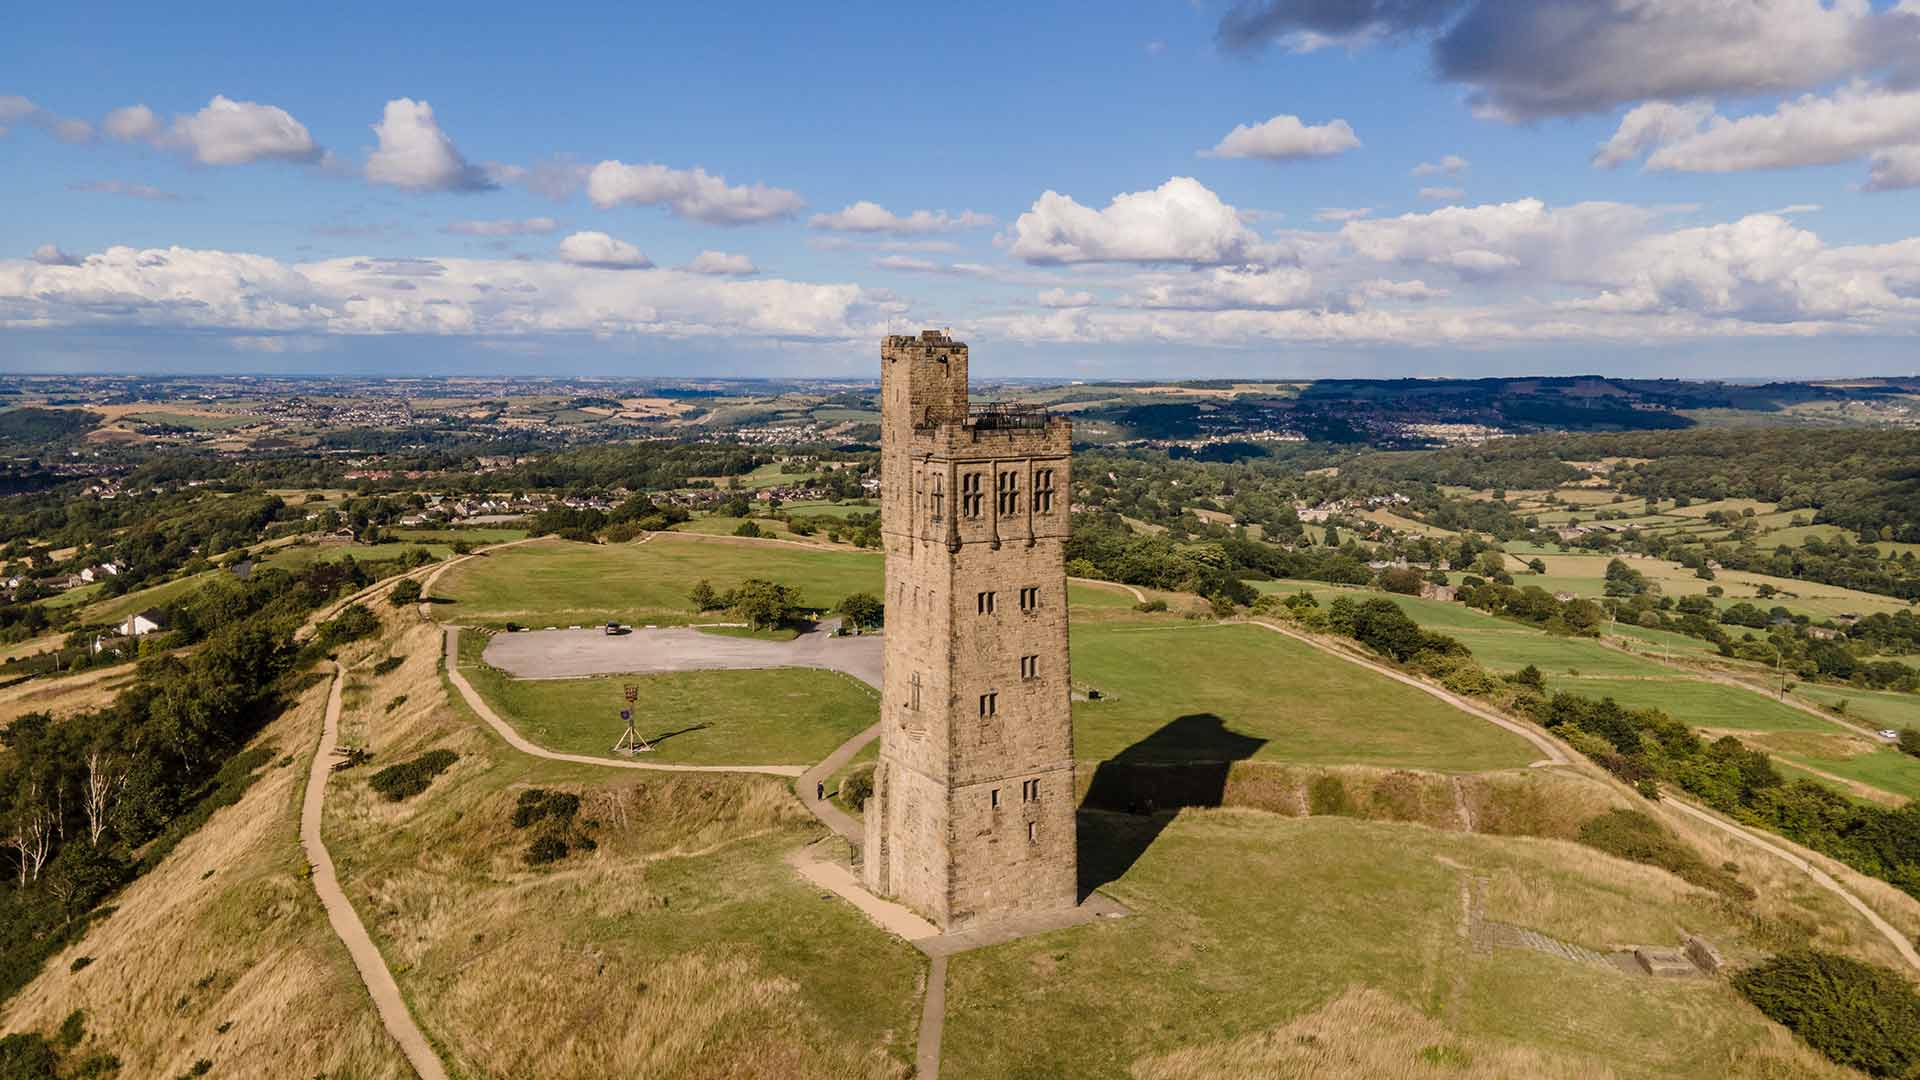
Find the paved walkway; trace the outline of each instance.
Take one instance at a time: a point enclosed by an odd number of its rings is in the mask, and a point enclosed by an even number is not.
[[[445,635],[445,667],[450,681],[477,715],[514,749],[531,756],[596,766],[653,771],[722,773],[749,773],[798,778],[804,770],[798,765],[700,765],[659,763],[558,752],[541,747],[529,741],[494,711],[458,669],[458,640],[461,628],[449,625]]]
[[[410,1014],[393,977],[338,882],[335,867],[321,837],[322,807],[338,735],[345,671],[338,663],[327,702],[320,742],[313,758],[302,805],[301,841],[312,870],[312,881],[333,929],[348,950],[382,1022],[418,1075],[425,1080],[444,1080],[447,1074],[436,1054]]]
[[[738,670],[799,667],[837,670],[878,688],[882,675],[884,645],[880,635],[834,637],[831,631],[831,623],[785,642],[710,633],[687,627],[640,629],[608,636],[603,627],[526,631],[494,635],[484,654],[487,663],[521,679],[570,678],[604,674],[659,673],[695,670]]]
[[[829,801],[815,797],[821,785],[880,734],[880,724],[876,723],[841,745],[827,758],[802,774],[797,784],[798,795],[813,814],[857,849],[864,843],[864,826]]]

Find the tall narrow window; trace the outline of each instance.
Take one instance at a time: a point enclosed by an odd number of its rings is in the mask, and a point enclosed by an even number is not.
[[[1028,587],[1020,589],[1020,606],[1022,611],[1031,611],[1037,609],[1040,603],[1040,591],[1038,587]]]
[[[1000,805],[1000,790],[996,788],[990,790],[990,806],[997,809]]]
[[[1033,508],[1036,513],[1044,514],[1052,512],[1054,495],[1054,469],[1040,469],[1035,471],[1035,480],[1033,498]]]
[[[979,696],[979,715],[984,718],[996,716],[997,712],[997,693],[991,692]]]
[[[935,522],[942,521],[945,513],[943,479],[938,473],[932,477],[931,494],[931,520]]]
[[[1030,843],[1037,842],[1037,822],[1027,822],[1027,838]]]
[[[910,677],[910,697],[909,708],[914,711],[919,711],[921,707],[921,674],[915,671]]]
[[[969,518],[977,518],[982,515],[984,506],[983,473],[971,472],[962,475],[962,513]]]
[[[1021,796],[1023,802],[1037,802],[1040,796],[1040,781],[1036,779],[1022,781]]]
[[[979,614],[993,614],[995,610],[996,593],[991,591],[977,593],[977,610]]]
[[[997,513],[1002,516],[1013,516],[1019,512],[1019,473],[1009,472],[999,472],[997,479]]]
[[[1030,680],[1038,678],[1038,655],[1029,655],[1020,657],[1020,672],[1022,680]]]

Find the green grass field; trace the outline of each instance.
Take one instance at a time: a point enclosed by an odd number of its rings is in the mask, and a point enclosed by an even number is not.
[[[877,513],[880,508],[876,505],[863,505],[855,503],[834,503],[819,501],[799,501],[783,504],[781,510],[797,517],[844,519],[856,513],[866,514]]]
[[[1255,626],[1143,620],[1078,624],[1072,630],[1072,661],[1075,686],[1099,688],[1104,700],[1074,703],[1076,756],[1085,761],[1109,759],[1183,717],[1216,717],[1228,732],[1264,742],[1251,752],[1252,759],[1332,764],[1345,763],[1472,771],[1525,765],[1537,755],[1526,741],[1459,711],[1422,692],[1329,657],[1300,642]],[[1222,742],[1234,742],[1204,720],[1171,738],[1164,734],[1155,744],[1169,754],[1217,760]]]
[[[372,545],[358,543],[330,544],[299,544],[278,548],[258,560],[264,565],[291,570],[296,570],[322,562],[336,561],[349,557],[359,561],[384,561],[398,559],[414,548],[425,548],[437,559],[444,559],[451,554],[451,543],[396,540]]]
[[[1793,694],[1821,706],[1832,706],[1844,701],[1846,705],[1845,718],[1869,727],[1898,730],[1907,727],[1920,728],[1920,694],[1873,691],[1800,682],[1794,689]]]
[[[1572,677],[1548,672],[1548,687],[1596,698],[1612,698],[1624,706],[1634,708],[1657,708],[1693,726],[1756,731],[1834,731],[1833,725],[1761,695],[1725,685],[1693,679],[1677,674],[1669,678],[1626,678]]]
[[[1796,754],[1783,755],[1790,761],[1803,762],[1821,770],[1861,782],[1875,788],[1912,799],[1920,798],[1920,759],[1889,748],[1847,757],[1830,757]]]
[[[942,1076],[952,1078],[1022,1077],[1193,1080],[1202,1077],[1444,1077],[1472,1062],[1474,1076],[1617,1076],[1839,1075],[1785,1042],[1724,980],[1629,979],[1614,971],[1518,950],[1473,951],[1461,930],[1463,875],[1487,879],[1488,914],[1603,949],[1612,940],[1679,942],[1683,929],[1703,933],[1732,950],[1749,948],[1743,923],[1701,893],[1676,895],[1667,878],[1566,845],[1508,841],[1327,817],[1289,819],[1243,811],[1182,812],[1107,889],[1133,909],[1131,916],[962,954],[950,961]],[[1310,1032],[1285,1028],[1360,987],[1381,995],[1398,1011],[1354,1016],[1330,1010]],[[1082,828],[1125,826],[1084,814]]]
[[[675,533],[661,533],[644,543],[597,545],[552,541],[517,546],[463,562],[446,573],[434,587],[434,596],[452,601],[436,606],[436,613],[448,621],[497,626],[512,621],[534,626],[585,625],[615,619],[634,624],[673,625],[695,620],[686,595],[694,583],[705,578],[721,593],[752,576],[800,588],[803,605],[830,610],[848,593],[865,591],[878,595],[883,591],[884,558],[878,551],[824,545],[811,549],[784,544],[704,540]],[[1111,611],[1132,606],[1131,595],[1117,588],[1075,584],[1068,591],[1071,605],[1091,611]]]
[[[440,617],[464,622],[498,624],[510,620],[532,625],[586,624],[616,618],[632,623],[681,623],[693,618],[686,595],[694,583],[705,578],[722,593],[750,577],[767,578],[799,589],[803,605],[829,609],[851,592],[881,593],[884,563],[879,552],[823,547],[816,551],[789,545],[705,540],[664,532],[643,543],[594,545],[555,541],[509,548],[456,566],[437,583],[433,594],[454,601],[437,607]]]
[[[657,746],[645,761],[682,764],[813,764],[877,719],[878,694],[854,679],[834,672],[796,668],[743,671],[698,671],[667,674],[548,680],[519,680],[476,662],[481,635],[469,634],[462,639],[462,671],[491,706],[531,741],[555,750],[605,756],[625,729],[617,714],[624,706],[623,685],[636,685],[639,697],[633,707],[639,734]]]

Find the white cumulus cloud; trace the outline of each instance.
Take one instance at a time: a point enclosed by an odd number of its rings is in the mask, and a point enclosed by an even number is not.
[[[443,228],[445,232],[456,235],[496,238],[529,235],[545,235],[557,231],[559,225],[555,218],[542,216],[524,219],[471,219],[452,222]]]
[[[699,253],[685,268],[690,272],[709,275],[731,276],[744,276],[756,274],[758,270],[749,255],[706,250]]]
[[[1226,158],[1255,158],[1280,161],[1330,157],[1361,147],[1362,143],[1346,120],[1337,118],[1321,125],[1307,125],[1296,115],[1282,114],[1256,125],[1238,125],[1212,148],[1201,152],[1203,156]]]
[[[440,127],[429,102],[400,98],[387,101],[382,120],[371,127],[378,137],[378,146],[369,156],[364,170],[367,181],[415,192],[467,192],[489,190],[497,186],[486,171],[467,162],[448,135]]]
[[[729,186],[723,178],[706,173],[704,169],[680,170],[657,164],[633,165],[610,159],[591,168],[586,180],[588,198],[601,209],[641,205],[665,205],[678,216],[713,224],[738,225],[788,217],[804,206],[804,201],[794,192],[761,184]]]
[[[195,161],[207,165],[235,165],[267,160],[317,164],[325,152],[315,141],[306,127],[281,108],[248,101],[235,101],[217,94],[206,107],[194,114],[176,116],[169,131],[156,136],[161,145],[188,153]]]
[[[868,341],[882,333],[889,302],[850,283],[813,283],[767,278],[718,278],[673,270],[615,273],[558,260],[341,258],[289,264],[261,255],[213,250],[112,247],[77,262],[0,261],[0,328],[105,326],[214,331],[241,336],[403,334],[479,336],[489,339],[525,339],[547,334],[589,333],[600,336]]]
[[[562,261],[579,266],[609,269],[642,269],[652,267],[653,263],[634,245],[598,231],[582,231],[570,234],[559,243],[555,252]]]
[[[1866,189],[1876,191],[1898,190],[1920,186],[1920,146],[1907,146],[1879,152],[1871,158],[1871,169]]]
[[[1175,176],[1154,190],[1118,194],[1103,211],[1084,206],[1068,196],[1048,190],[1014,224],[1011,253],[1032,263],[1116,262],[1215,264],[1244,262],[1256,257],[1260,238],[1243,224],[1239,213],[1196,179]]]
[[[1091,292],[1083,290],[1070,291],[1064,288],[1057,287],[1038,292],[1037,299],[1042,306],[1050,308],[1077,308],[1091,306],[1096,300]]]
[[[56,245],[49,243],[41,245],[34,250],[32,258],[35,263],[45,266],[79,266],[83,260],[62,250]]]
[[[139,141],[150,140],[161,132],[161,123],[152,109],[142,103],[110,110],[105,116],[102,127],[108,136],[123,141]]]
[[[809,221],[809,227],[831,231],[915,235],[939,232],[962,228],[993,225],[993,217],[968,210],[952,215],[945,211],[916,210],[902,217],[874,202],[863,200],[854,203],[837,212],[816,214]]]
[[[1415,166],[1411,171],[1412,176],[1442,175],[1455,175],[1467,169],[1470,163],[1460,155],[1448,154],[1434,162],[1423,162]]]

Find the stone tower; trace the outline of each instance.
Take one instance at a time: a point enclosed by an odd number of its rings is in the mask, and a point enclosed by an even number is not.
[[[918,336],[888,336],[882,346],[882,533],[886,557],[886,628],[880,752],[873,795],[866,808],[863,874],[870,891],[898,899],[948,931],[1008,915],[1071,907],[1077,902],[1075,810],[1064,545],[1069,532],[1071,424],[1035,407],[968,403],[968,347],[933,330]]]

